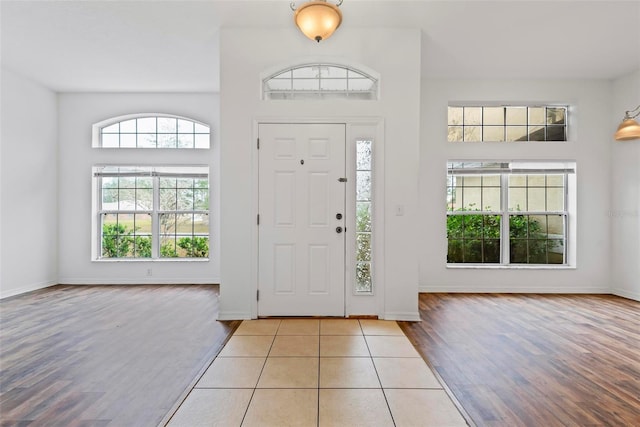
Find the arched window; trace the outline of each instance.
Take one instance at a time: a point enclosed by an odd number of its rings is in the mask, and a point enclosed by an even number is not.
[[[274,73],[263,79],[263,98],[268,100],[287,99],[328,99],[341,98],[371,100],[377,99],[378,93],[378,80],[365,72],[343,65],[317,63],[294,66]]]
[[[157,148],[180,149],[210,149],[210,127],[204,124],[184,117],[158,114],[145,114],[143,115],[130,115],[109,119],[94,125],[94,147],[111,148]]]

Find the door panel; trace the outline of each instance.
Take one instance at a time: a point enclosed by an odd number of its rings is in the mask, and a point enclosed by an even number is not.
[[[274,199],[274,219],[276,227],[295,227],[296,179],[296,175],[294,171],[278,171],[274,173],[274,183],[272,192]]]
[[[275,295],[289,295],[294,294],[295,286],[296,244],[275,244],[273,248],[274,275]]]
[[[345,199],[345,184],[338,179],[345,176],[345,124],[259,124],[260,147],[259,154],[259,263],[258,286],[260,293],[258,316],[309,316],[313,315],[344,316],[345,232],[336,232],[336,227],[344,227]],[[341,213],[344,217],[338,221],[336,213]]]
[[[328,227],[328,213],[328,188],[330,184],[328,174],[325,172],[309,173],[308,180],[308,189],[307,194],[309,206],[308,215],[309,221],[308,225],[311,227]]]

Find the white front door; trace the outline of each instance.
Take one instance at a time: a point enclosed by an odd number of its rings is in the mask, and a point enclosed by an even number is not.
[[[259,124],[259,226],[258,316],[345,316],[345,279],[345,182],[345,124]]]

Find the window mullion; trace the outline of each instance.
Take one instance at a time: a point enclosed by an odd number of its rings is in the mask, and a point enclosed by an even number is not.
[[[510,233],[509,226],[509,204],[508,189],[509,175],[504,173],[500,175],[501,201],[501,236],[500,240],[501,254],[501,264],[507,265],[510,264],[510,241],[509,237]]]
[[[97,221],[97,225],[98,229],[96,231],[98,235],[96,252],[97,256],[96,258],[100,259],[102,256],[102,249],[103,241],[102,243],[103,225],[103,221],[102,202],[103,198],[102,183],[103,178],[99,177],[96,181],[98,198],[97,196],[97,200],[98,208]]]
[[[568,175],[566,172],[563,177],[564,189],[564,201],[563,205],[564,213],[563,229],[564,233],[564,239],[563,244],[564,248],[564,263],[568,265],[569,259],[569,254],[568,243],[570,238],[569,233],[569,220],[568,197],[569,193],[568,190],[569,184],[568,179]]]
[[[152,222],[152,258],[156,259],[160,257],[160,236],[159,213],[158,215],[160,200],[160,191],[159,187],[160,177],[156,175],[153,178],[153,199]]]

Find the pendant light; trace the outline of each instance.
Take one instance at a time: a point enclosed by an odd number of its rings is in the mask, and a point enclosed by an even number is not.
[[[318,42],[329,38],[340,25],[342,21],[342,14],[339,8],[343,0],[339,0],[336,4],[330,3],[326,0],[311,0],[296,8],[294,2],[290,3],[290,7],[294,12],[294,21],[296,25],[305,36]]]
[[[640,139],[640,124],[634,119],[640,115],[640,105],[633,110],[626,111],[622,122],[619,126],[614,136],[616,140],[621,141],[637,139]],[[638,113],[631,114],[635,112]]]

